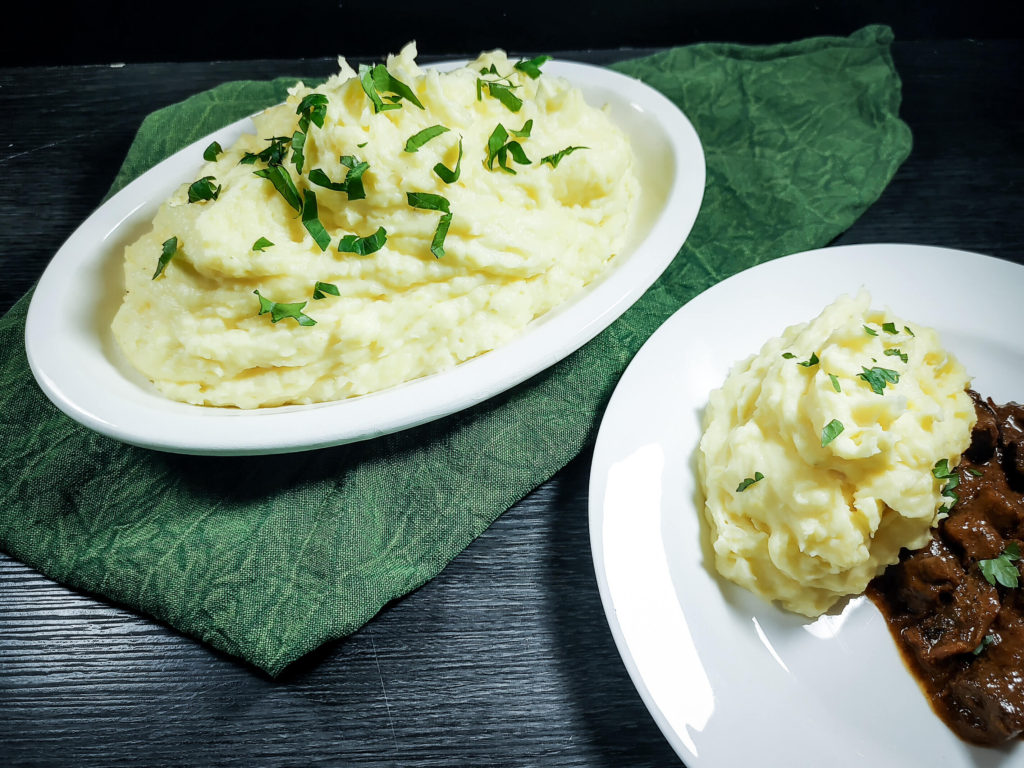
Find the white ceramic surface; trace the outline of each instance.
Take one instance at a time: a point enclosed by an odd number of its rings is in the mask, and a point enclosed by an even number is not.
[[[610,270],[575,299],[538,320],[516,341],[447,371],[371,395],[330,403],[249,411],[193,406],[166,400],[123,359],[108,329],[123,291],[122,248],[145,231],[160,203],[180,185],[193,179],[205,147],[214,139],[228,147],[241,133],[254,131],[251,120],[242,120],[205,137],[154,167],[113,197],[84,222],[55,255],[35,290],[26,325],[26,346],[31,368],[44,393],[65,413],[93,430],[128,443],[174,452],[208,454],[250,454],[287,452],[335,445],[378,436],[427,422],[473,405],[515,385],[560,360],[594,337],[635,302],[669,264],[691,230],[704,192],[705,168],[701,144],[689,120],[664,96],[639,81],[603,68],[555,60],[545,65],[544,73],[566,78],[581,89],[590,105],[608,105],[611,117],[630,137],[643,190],[638,220],[627,245]],[[461,62],[449,62],[438,66],[451,69]]]
[[[688,767],[900,766],[1024,766],[1024,743],[993,751],[970,746],[957,739],[934,714],[903,663],[880,614],[864,596],[853,599],[839,612],[811,620],[782,611],[714,575],[699,511],[703,504],[695,477],[695,456],[707,394],[722,383],[730,367],[790,325],[811,319],[840,294],[868,287],[875,306],[939,330],[944,345],[963,361],[977,390],[999,402],[1024,399],[1024,267],[989,257],[947,249],[906,245],[864,245],[830,248],[793,255],[752,268],[718,284],[683,307],[654,334],[631,363],[611,398],[598,435],[590,486],[590,532],[597,579],[610,627],[630,676],[664,734]]]

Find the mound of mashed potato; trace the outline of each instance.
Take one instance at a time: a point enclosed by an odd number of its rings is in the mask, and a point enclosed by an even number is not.
[[[629,142],[604,111],[587,104],[580,91],[561,78],[516,68],[500,50],[482,55],[469,66],[445,73],[418,68],[412,43],[377,69],[380,80],[354,72],[341,58],[339,73],[317,89],[296,84],[286,102],[255,117],[256,135],[246,135],[197,169],[198,191],[188,183],[158,210],[151,231],[125,249],[126,294],[112,325],[115,338],[130,362],[168,398],[195,404],[249,408],[330,401],[373,392],[448,368],[507,343],[534,320],[579,292],[607,267],[626,239],[639,193]],[[446,128],[408,152],[406,142],[432,126]],[[323,249],[306,221],[319,222],[330,243]],[[365,197],[353,194],[346,181],[360,179]],[[158,277],[153,277],[165,250],[172,253]],[[375,82],[377,109],[363,84]],[[288,202],[289,180],[302,206]],[[350,251],[357,237],[356,252],[338,251],[347,236]],[[413,206],[409,193],[420,193],[421,204]],[[300,124],[304,98],[308,123]],[[281,153],[270,157],[277,136]]]
[[[856,297],[842,296],[810,323],[793,326],[732,369],[722,387],[710,394],[697,459],[716,566],[722,576],[785,608],[811,617],[821,614],[843,596],[860,593],[874,576],[898,560],[899,549],[923,547],[942,507],[944,480],[932,472],[940,459],[954,467],[968,446],[976,416],[966,389],[969,380],[962,366],[942,349],[936,331],[870,308],[870,296],[862,290]]]

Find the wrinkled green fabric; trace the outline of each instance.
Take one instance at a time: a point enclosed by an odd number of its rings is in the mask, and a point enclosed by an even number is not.
[[[170,455],[122,445],[80,427],[52,407],[32,380],[23,349],[24,298],[0,322],[0,547],[54,579],[129,606],[274,674],[321,643],[353,632],[389,601],[430,580],[507,508],[566,464],[595,435],[600,413],[626,364],[658,325],[693,296],[731,274],[778,256],[828,244],[877,198],[910,150],[910,132],[897,116],[901,88],[889,54],[891,32],[871,26],[847,38],[822,38],[769,47],[705,44],[675,49],[613,67],[655,87],[677,103],[694,123],[706,152],[708,176],[703,207],[688,241],[666,273],[632,309],[586,347],[519,387],[470,410],[428,425],[373,441],[313,452],[274,457],[210,458]],[[112,192],[165,156],[224,124],[283,99],[289,80],[227,83],[146,118]]]

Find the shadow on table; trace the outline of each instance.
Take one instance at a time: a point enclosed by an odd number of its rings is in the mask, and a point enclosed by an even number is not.
[[[561,637],[559,662],[565,686],[578,706],[580,719],[585,723],[595,744],[599,746],[601,761],[591,765],[612,766],[630,765],[634,767],[682,765],[658,728],[633,685],[616,647],[605,617],[592,562],[587,511],[588,488],[592,449],[588,448],[566,468],[553,505],[557,518],[553,520],[549,579],[552,625]]]

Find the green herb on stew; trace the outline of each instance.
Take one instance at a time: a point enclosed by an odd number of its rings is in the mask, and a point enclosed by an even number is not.
[[[1017,542],[1011,542],[997,558],[979,560],[978,565],[985,579],[994,586],[998,584],[1008,588],[1018,588],[1020,574],[1014,562],[1019,561],[1021,556],[1020,549]]]

